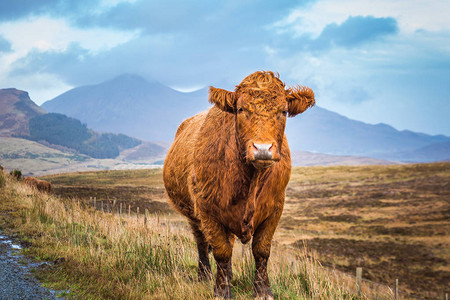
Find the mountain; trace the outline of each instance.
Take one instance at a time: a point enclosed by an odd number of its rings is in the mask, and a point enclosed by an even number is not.
[[[28,135],[29,133],[28,121],[32,118],[46,113],[47,112],[35,104],[30,98],[27,92],[11,88],[8,89],[0,89],[0,136],[6,136],[10,137],[13,136]]]
[[[387,159],[399,161],[400,160],[410,162],[415,162],[419,161],[422,162],[445,161],[450,161],[450,142],[448,141],[446,142],[440,142],[431,144],[421,148],[409,151],[403,151],[391,153],[387,153],[382,156]]]
[[[75,88],[41,105],[46,111],[61,113],[80,120],[94,130],[121,133],[150,141],[168,141],[173,139],[177,126],[185,119],[200,111],[208,109],[209,104],[207,100],[207,89],[189,93],[182,93],[165,86],[155,81],[147,81],[139,76],[126,74],[100,84]]]
[[[185,119],[209,107],[207,89],[189,93],[178,92],[155,81],[148,81],[136,75],[123,75],[99,84],[75,88],[41,105],[48,111],[62,113],[80,120],[95,130],[118,132],[150,141],[169,142],[173,140],[177,126]],[[386,124],[373,125],[351,119],[317,106],[296,117],[288,120],[286,130],[291,150],[298,150],[335,155],[353,155],[388,160],[395,159],[401,161],[432,161],[450,159],[450,137],[439,135],[434,136],[410,131],[399,131]],[[438,153],[426,147],[442,143]],[[414,151],[421,151],[420,156]]]
[[[399,155],[395,156],[397,160],[410,160],[411,151],[436,143],[450,142],[450,137],[439,135],[434,136],[405,130],[399,131],[392,127],[386,124],[371,125],[363,122],[350,119],[346,117],[317,106],[315,106],[304,113],[292,119],[288,119],[286,131],[291,149],[297,149],[337,155],[352,155],[367,156],[384,159],[392,159],[392,153],[402,153],[406,156]],[[447,148],[447,158],[450,158],[450,148]],[[434,153],[430,153],[433,158]],[[435,159],[440,160],[440,156]]]

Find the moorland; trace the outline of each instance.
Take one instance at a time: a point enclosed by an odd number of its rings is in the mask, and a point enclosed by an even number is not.
[[[357,267],[363,267],[363,278],[388,286],[393,286],[395,279],[399,279],[401,291],[411,296],[438,298],[443,295],[450,278],[450,163],[363,166],[301,167],[293,169],[291,179],[286,192],[285,208],[274,239],[274,249],[307,249],[324,266],[352,274]],[[83,202],[96,207],[116,211],[121,207],[134,213],[138,211],[162,215],[177,215],[166,201],[161,169],[110,171],[75,173],[53,175],[42,177],[52,183],[54,194],[70,199],[79,199]],[[187,223],[181,217],[175,222],[181,227],[187,227]]]

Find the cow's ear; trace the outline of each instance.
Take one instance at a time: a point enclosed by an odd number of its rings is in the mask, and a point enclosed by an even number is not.
[[[236,96],[235,92],[231,92],[223,89],[217,88],[211,86],[209,89],[209,102],[216,105],[219,108],[225,111],[229,112],[233,112],[234,110],[235,105],[236,101]]]
[[[291,87],[286,90],[286,97],[288,104],[288,116],[293,117],[298,114],[302,113],[307,109],[311,107],[315,104],[314,92],[310,88],[302,86],[297,86],[295,87]]]

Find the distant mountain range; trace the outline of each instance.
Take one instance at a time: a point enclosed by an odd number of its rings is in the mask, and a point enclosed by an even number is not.
[[[168,143],[173,140],[177,126],[185,119],[209,107],[206,88],[195,92],[185,93],[174,90],[155,81],[148,81],[136,75],[123,75],[99,84],[75,88],[43,104],[43,108],[48,111],[62,113],[80,120],[95,130],[120,133],[150,141],[158,141]],[[410,131],[399,131],[386,124],[373,125],[351,119],[317,106],[288,121],[286,130],[291,150],[324,153],[334,155],[352,155],[372,157],[378,159],[417,162],[433,161],[450,159],[450,137],[439,135],[434,136]],[[320,98],[316,101],[320,106]]]
[[[17,168],[27,175],[37,175],[90,170],[150,168],[162,164],[170,142],[154,143],[143,140],[137,147],[128,148],[130,143],[134,143],[133,139],[116,134],[94,132],[78,120],[58,113],[48,113],[39,107],[29,98],[28,93],[14,89],[2,89],[0,93],[0,165],[9,169]],[[302,151],[297,151],[292,154],[294,166],[325,165],[339,165],[382,164],[391,162],[377,159],[354,156],[340,156]],[[174,128],[185,118],[199,110],[208,108],[206,89],[201,91],[187,94],[176,92],[172,94],[176,97],[181,95],[181,99],[188,103],[193,102],[189,108],[184,109],[182,105],[174,106],[170,103],[163,105],[171,108],[168,119]],[[113,159],[96,159],[91,157],[100,156],[114,149],[116,145],[121,153]],[[175,129],[167,128],[167,121],[160,121],[157,128],[166,128],[166,134],[172,136]],[[163,92],[169,89],[155,83]],[[133,80],[133,76],[124,76],[126,80]],[[112,147],[107,146],[109,142],[118,143]],[[85,145],[88,149],[77,147]],[[107,132],[115,129],[106,128]],[[91,150],[96,150],[90,157]],[[143,79],[137,78],[142,83]],[[180,99],[176,99],[180,105]]]
[[[16,145],[21,145],[20,138],[38,142],[44,146],[56,149],[71,156],[75,153],[94,158],[117,158],[125,149],[127,154],[124,158],[137,156],[146,158],[147,162],[152,159],[159,161],[166,151],[166,147],[132,138],[122,134],[108,133],[98,133],[88,128],[78,120],[59,113],[48,113],[31,100],[27,92],[14,89],[0,89],[0,137],[15,137],[20,139],[9,139]],[[31,158],[35,155],[31,152],[24,156],[19,146],[19,149],[9,148],[7,153],[6,149],[0,149],[0,159]],[[38,153],[54,153],[51,151],[43,151],[40,147]],[[147,149],[146,153],[142,154],[140,149]],[[25,145],[32,145],[29,143],[21,143]]]

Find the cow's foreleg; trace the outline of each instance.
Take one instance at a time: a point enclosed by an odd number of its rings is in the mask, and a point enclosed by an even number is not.
[[[211,269],[208,252],[209,245],[206,240],[204,235],[200,229],[198,224],[191,221],[190,224],[191,228],[197,244],[198,254],[198,281],[209,280],[212,278],[212,274]]]
[[[252,250],[255,261],[256,271],[255,269],[254,290],[254,297],[265,299],[275,299],[271,291],[267,270],[267,266],[270,253],[272,238],[282,212],[280,212],[272,215],[261,224],[256,230],[253,237],[252,246]]]
[[[215,284],[214,293],[215,297],[230,299],[232,298],[231,287],[231,258],[234,239],[231,239],[230,233],[226,231],[224,227],[216,222],[209,219],[207,224],[203,224],[205,229],[204,232],[212,247],[214,257],[216,261],[217,267],[216,283]]]

